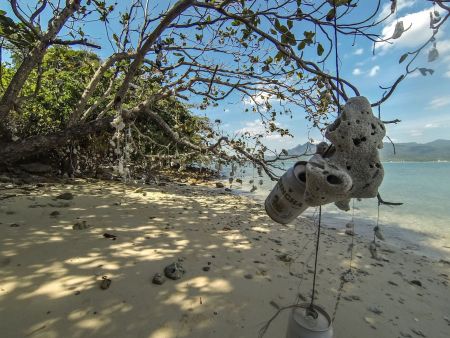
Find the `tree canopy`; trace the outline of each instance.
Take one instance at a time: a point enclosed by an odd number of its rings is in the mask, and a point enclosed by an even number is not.
[[[47,148],[61,146],[70,136],[82,137],[107,130],[119,133],[129,130],[132,139],[151,135],[156,132],[161,134],[155,142],[160,147],[175,145],[187,153],[210,156],[222,161],[237,161],[250,160],[274,179],[271,167],[282,154],[270,153],[263,141],[264,135],[237,135],[233,137],[223,135],[216,120],[208,122],[193,117],[187,110],[213,107],[231,95],[238,94],[252,103],[250,110],[258,115],[268,132],[289,135],[289,130],[281,128],[276,122],[278,114],[293,114],[292,108],[304,110],[314,125],[320,128],[327,124],[327,116],[336,110],[340,97],[344,100],[362,93],[349,81],[325,70],[325,64],[334,58],[339,37],[347,36],[379,43],[387,43],[400,37],[407,28],[398,22],[392,38],[381,37],[378,26],[396,12],[396,1],[391,1],[391,10],[381,17],[382,1],[373,1],[371,12],[360,11],[360,1],[352,0],[317,1],[281,0],[248,1],[244,0],[182,0],[153,5],[151,1],[133,0],[125,7],[113,1],[87,0],[48,1],[44,0],[24,1],[10,0],[8,6],[0,11],[0,45],[14,60],[10,66],[1,63],[0,135],[5,145],[0,155],[11,161],[18,160]],[[405,66],[404,71],[391,86],[381,89],[379,99],[371,105],[378,106],[390,98],[399,84],[413,72],[432,74],[432,70],[416,64],[417,56],[428,46],[432,45],[440,28],[450,15],[450,9],[444,1],[434,1],[445,14],[441,16],[438,11],[430,12],[430,39],[418,42],[418,48],[401,56],[399,63]],[[84,27],[93,23],[104,30],[100,40]],[[275,155],[275,160],[267,160],[267,154]]]

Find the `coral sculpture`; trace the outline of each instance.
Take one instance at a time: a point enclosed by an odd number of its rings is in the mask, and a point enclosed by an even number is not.
[[[382,122],[374,116],[369,101],[364,97],[360,96],[349,99],[346,103],[339,117],[327,128],[325,137],[331,142],[331,146],[323,142],[317,146],[316,154],[307,162],[298,162],[282,176],[266,200],[266,211],[275,221],[283,224],[288,223],[294,219],[310,206],[318,206],[334,202],[341,210],[349,210],[349,202],[351,198],[371,198],[376,196],[384,175],[384,171],[379,159],[378,149],[383,147],[383,139],[385,135],[385,128]]]

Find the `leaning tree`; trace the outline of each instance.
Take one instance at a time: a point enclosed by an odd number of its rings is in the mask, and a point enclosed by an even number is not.
[[[393,37],[382,37],[379,25],[396,12],[396,0],[390,0],[390,12],[381,16],[384,5],[381,1],[370,1],[371,12],[360,11],[361,1],[351,0],[308,1],[304,0],[184,0],[153,3],[148,0],[131,0],[126,8],[108,0],[38,0],[30,1],[10,0],[3,3],[0,12],[0,48],[16,58],[17,67],[8,79],[1,79],[0,120],[0,160],[5,165],[12,165],[65,145],[70,140],[106,133],[115,134],[114,145],[124,140],[121,134],[128,133],[129,137],[150,137],[142,129],[143,121],[150,121],[165,137],[163,141],[178,145],[185,151],[226,161],[251,161],[274,179],[272,168],[281,153],[270,160],[266,157],[269,151],[263,144],[263,135],[252,135],[251,144],[242,136],[229,137],[221,132],[213,122],[204,128],[196,139],[188,138],[178,124],[167,122],[167,114],[159,103],[167,99],[186,103],[189,108],[206,109],[233,95],[252,103],[250,110],[259,116],[267,131],[289,136],[289,130],[280,128],[276,121],[278,114],[293,114],[292,110],[304,110],[315,126],[323,126],[328,115],[336,109],[340,99],[361,94],[356,86],[336,74],[325,71],[327,62],[334,56],[337,38],[367,39],[375,43],[388,43],[401,36],[405,28],[398,22]],[[14,120],[24,114],[23,107],[39,93],[45,55],[56,46],[65,46],[103,50],[95,68],[71,108],[69,116],[56,131],[18,137]],[[402,55],[400,62],[406,65],[404,72],[397,80],[380,92],[380,98],[371,106],[379,106],[389,98],[401,82],[412,72],[431,73],[430,69],[416,66],[417,56],[429,45],[434,43],[436,34],[449,17],[450,8],[445,1],[433,1],[440,10],[430,12],[430,38],[415,50]],[[96,29],[99,33],[83,28],[97,21]],[[24,91],[25,86],[33,87],[32,93]],[[151,85],[152,90],[141,89]]]

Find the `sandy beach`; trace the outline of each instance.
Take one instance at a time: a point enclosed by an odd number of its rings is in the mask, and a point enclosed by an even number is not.
[[[249,198],[216,188],[212,182],[193,185],[170,182],[157,185],[131,186],[116,182],[85,180],[75,180],[64,183],[50,183],[23,185],[0,183],[0,336],[7,338],[104,337],[162,338],[189,337],[257,337],[260,329],[280,308],[295,303],[297,299],[309,300],[312,281],[316,226],[310,221],[301,217],[293,225],[283,226],[275,223],[266,215],[262,204]],[[351,236],[325,225],[322,232],[318,265],[317,301],[332,315],[340,292],[340,298],[334,322],[336,338],[424,337],[443,338],[450,336],[450,294],[449,285],[450,263],[445,260],[438,261],[393,247],[386,241],[380,244],[378,261],[370,257],[368,239],[354,235],[353,270],[354,280],[345,284],[339,293],[340,277],[349,267]],[[166,279],[162,286],[152,283],[152,277],[173,262],[181,263],[186,272],[179,280]],[[280,338],[285,336],[289,310],[285,310],[274,321],[264,337]],[[112,282],[106,290],[101,288],[103,275]]]

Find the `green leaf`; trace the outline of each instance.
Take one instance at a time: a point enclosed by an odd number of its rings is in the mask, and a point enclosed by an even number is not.
[[[336,15],[335,10],[333,7],[327,14],[326,16],[326,20],[329,21],[333,20],[335,16]]]
[[[401,63],[407,58],[409,54],[407,53],[406,53],[402,55],[399,60],[399,63]]]
[[[323,46],[319,43],[317,46],[317,52],[318,56],[321,56],[323,54],[324,50]]]
[[[289,29],[292,29],[293,25],[293,21],[291,20],[287,20],[287,24]]]

